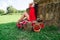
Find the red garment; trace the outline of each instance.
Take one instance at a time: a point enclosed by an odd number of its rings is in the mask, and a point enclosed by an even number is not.
[[[22,25],[18,23],[17,26],[18,28],[22,28]]]
[[[28,23],[28,20],[24,20],[19,23],[17,25],[18,28],[22,28],[22,26]]]
[[[34,7],[30,7],[29,10],[29,17],[30,21],[32,21],[36,20],[35,11]]]

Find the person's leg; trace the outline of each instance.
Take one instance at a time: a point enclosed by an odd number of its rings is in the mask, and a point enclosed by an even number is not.
[[[17,23],[19,23],[23,20],[24,16],[24,13],[20,18]]]
[[[29,19],[29,15],[25,12],[24,13],[20,18],[17,23],[21,22],[22,20]]]
[[[23,21],[25,17],[25,14],[23,14],[22,17],[21,16],[17,23],[17,27],[20,28],[22,27]]]
[[[27,19],[28,21],[29,19],[29,15],[26,11],[24,14],[24,15]]]

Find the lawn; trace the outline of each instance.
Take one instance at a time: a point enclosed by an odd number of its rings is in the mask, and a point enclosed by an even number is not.
[[[21,17],[20,13],[19,15],[4,15],[0,16],[0,24],[4,23],[15,22]]]
[[[52,26],[54,25],[47,27],[49,26],[47,26],[38,33],[31,31],[25,31],[21,29],[19,29],[16,27],[16,23],[20,16],[21,18],[21,15],[20,15],[2,15],[4,16],[0,16],[0,40],[60,40],[60,32],[56,26]]]

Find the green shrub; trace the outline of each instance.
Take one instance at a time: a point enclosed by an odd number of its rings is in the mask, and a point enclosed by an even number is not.
[[[0,9],[0,15],[4,14],[6,12],[4,10]]]

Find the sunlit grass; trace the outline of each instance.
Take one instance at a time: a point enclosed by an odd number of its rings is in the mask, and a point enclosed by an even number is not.
[[[22,16],[20,15],[3,15],[1,16],[0,17],[0,24],[4,23],[15,22]]]

